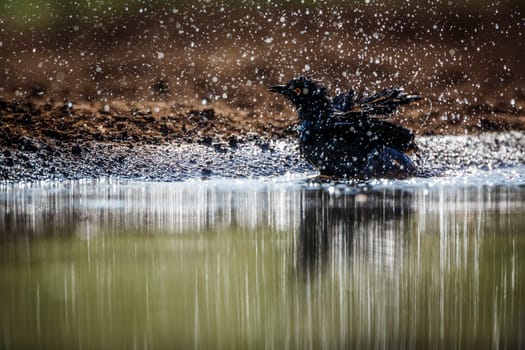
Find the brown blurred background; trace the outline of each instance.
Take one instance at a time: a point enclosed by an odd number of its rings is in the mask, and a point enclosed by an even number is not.
[[[420,92],[426,99],[407,115],[421,122],[430,119],[477,123],[478,116],[504,115],[522,122],[525,104],[525,19],[523,2],[461,1],[452,3],[440,1],[389,1],[317,2],[279,1],[268,3],[229,1],[219,4],[206,1],[188,3],[177,1],[93,1],[84,3],[69,1],[3,1],[1,5],[0,59],[3,67],[0,71],[0,98],[64,103],[70,101],[95,105],[127,106],[159,102],[159,106],[188,105],[214,109],[219,112],[260,117],[288,118],[293,112],[282,100],[266,91],[267,85],[285,82],[296,75],[305,74],[324,81],[332,89],[376,90],[394,85],[404,87],[408,92]]]

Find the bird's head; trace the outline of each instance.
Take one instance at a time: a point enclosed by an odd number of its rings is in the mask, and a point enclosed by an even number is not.
[[[287,85],[274,85],[269,87],[268,91],[279,93],[292,102],[297,109],[306,105],[314,105],[325,102],[327,98],[327,88],[319,82],[315,81],[308,77],[293,78]]]

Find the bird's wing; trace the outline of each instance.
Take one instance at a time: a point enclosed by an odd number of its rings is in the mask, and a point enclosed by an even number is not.
[[[398,106],[410,103],[421,99],[421,96],[417,95],[409,95],[399,88],[390,88],[382,91],[371,96],[363,98],[356,102],[356,104],[363,112],[374,115],[389,115],[396,111]]]
[[[398,106],[410,103],[421,99],[420,95],[409,95],[399,88],[393,87],[369,96],[364,96],[353,91],[346,93],[340,93],[332,99],[332,105],[335,116],[340,117],[352,118],[363,115],[387,116],[395,112]]]
[[[352,90],[344,93],[340,93],[335,96],[332,100],[332,108],[335,112],[342,113],[348,112],[352,110],[355,106],[356,101],[358,97],[356,93]]]

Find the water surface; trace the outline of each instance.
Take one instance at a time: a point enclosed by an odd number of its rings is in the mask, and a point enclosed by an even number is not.
[[[523,348],[525,344],[525,188],[521,168],[436,179],[384,182],[355,185],[322,185],[291,179],[167,183],[129,182],[105,180],[9,185],[0,189],[0,349],[34,348],[73,349],[162,348],[295,348],[299,349],[342,348]]]

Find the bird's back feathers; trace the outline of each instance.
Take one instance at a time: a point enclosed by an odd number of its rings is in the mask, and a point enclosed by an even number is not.
[[[414,135],[412,131],[402,126],[391,123],[385,120],[374,118],[370,118],[365,115],[358,115],[349,119],[342,119],[334,118],[322,125],[316,132],[322,134],[324,139],[328,144],[332,140],[343,139],[350,149],[361,149],[370,151],[376,148],[385,146],[393,148],[403,152],[409,152],[416,151],[417,147],[414,141]]]

